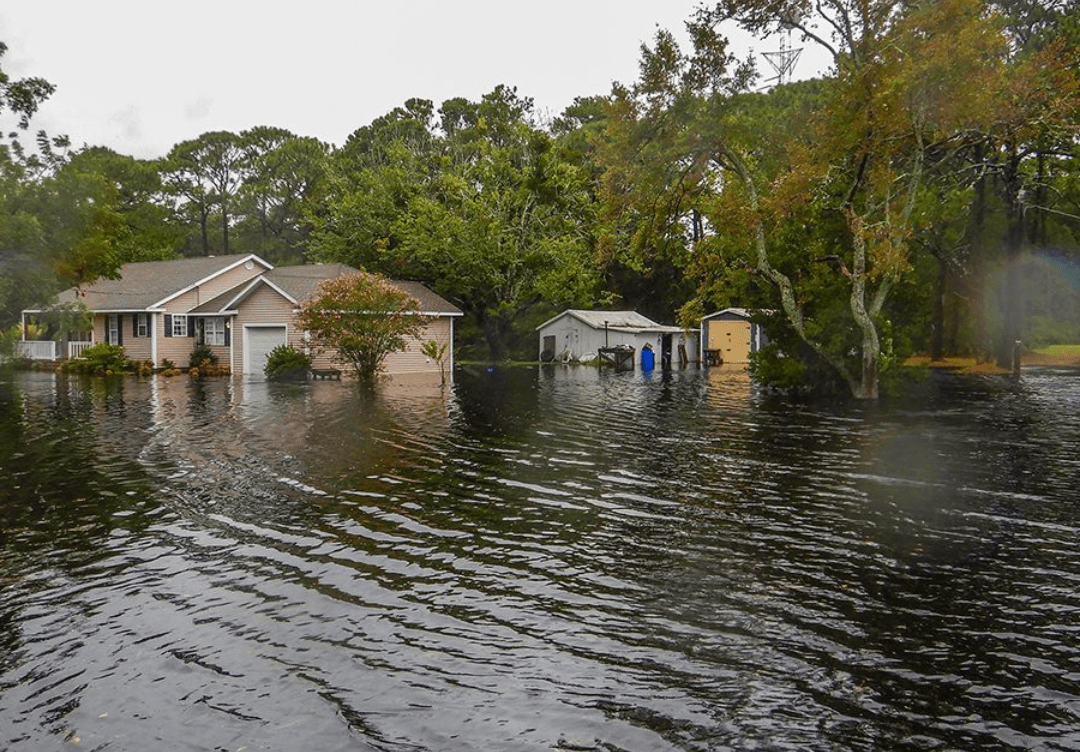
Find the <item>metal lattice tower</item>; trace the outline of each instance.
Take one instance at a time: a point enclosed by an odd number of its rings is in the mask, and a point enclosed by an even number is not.
[[[771,86],[787,83],[791,81],[795,66],[803,48],[792,48],[788,46],[788,40],[785,36],[781,41],[781,47],[779,51],[761,53],[766,60],[776,73],[776,75],[766,80],[767,84]]]

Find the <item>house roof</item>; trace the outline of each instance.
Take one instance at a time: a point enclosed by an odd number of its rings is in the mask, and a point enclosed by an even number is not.
[[[268,286],[295,305],[315,294],[321,282],[349,274],[356,274],[360,271],[345,264],[315,264],[276,268],[238,286],[193,309],[192,313],[203,314],[232,312],[248,297],[262,286]],[[391,280],[394,285],[405,292],[417,301],[421,312],[428,315],[461,316],[462,311],[420,283],[414,282]]]
[[[391,280],[394,285],[408,294],[419,303],[420,312],[426,315],[457,316],[462,316],[463,312],[457,307],[434,292],[421,283],[411,281]]]
[[[102,279],[90,285],[65,291],[58,296],[61,303],[80,302],[95,312],[133,312],[159,309],[175,297],[235,267],[249,262],[262,267],[264,272],[194,308],[190,313],[203,314],[230,312],[260,286],[268,285],[295,305],[311,296],[322,282],[345,274],[358,273],[358,269],[342,264],[317,264],[275,268],[254,254],[227,255],[129,263],[122,266],[117,279]],[[427,315],[448,316],[462,316],[461,310],[418,282],[392,280],[393,284],[417,300],[421,312]]]
[[[670,332],[683,331],[680,327],[667,326],[659,324],[634,311],[594,311],[574,309],[569,309],[538,326],[538,330],[546,327],[563,317],[573,317],[593,329],[601,330],[605,328],[612,330],[639,332],[645,331],[658,332]]]
[[[235,254],[235,255],[188,258],[124,264],[119,271],[119,279],[101,279],[85,287],[68,289],[59,295],[59,302],[81,302],[93,311],[137,311],[157,308],[178,295],[226,271],[249,261],[270,270],[272,266],[254,254]]]

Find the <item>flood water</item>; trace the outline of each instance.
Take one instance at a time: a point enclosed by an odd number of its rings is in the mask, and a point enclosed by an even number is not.
[[[744,374],[723,369],[647,376],[562,368],[462,370],[445,390],[437,381],[389,382],[366,394],[347,381],[286,385],[223,379],[77,379],[37,373],[0,376],[0,750],[51,750],[1080,750],[1080,376],[1073,371],[1027,371],[1020,380],[931,378],[911,400],[875,406],[797,405],[761,395]]]

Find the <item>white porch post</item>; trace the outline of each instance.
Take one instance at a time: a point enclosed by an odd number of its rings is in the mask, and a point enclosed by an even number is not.
[[[158,343],[157,336],[157,331],[158,313],[150,313],[149,316],[150,317],[149,324],[151,340],[151,361],[154,367],[158,367],[157,347]]]

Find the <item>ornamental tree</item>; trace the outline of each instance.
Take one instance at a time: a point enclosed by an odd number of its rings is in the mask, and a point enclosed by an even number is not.
[[[405,347],[406,338],[419,336],[428,320],[419,313],[418,302],[383,276],[364,272],[340,276],[323,282],[315,294],[301,305],[298,320],[300,327],[308,332],[316,349],[334,351],[342,361],[351,365],[358,380],[367,385],[374,384],[386,356]]]

